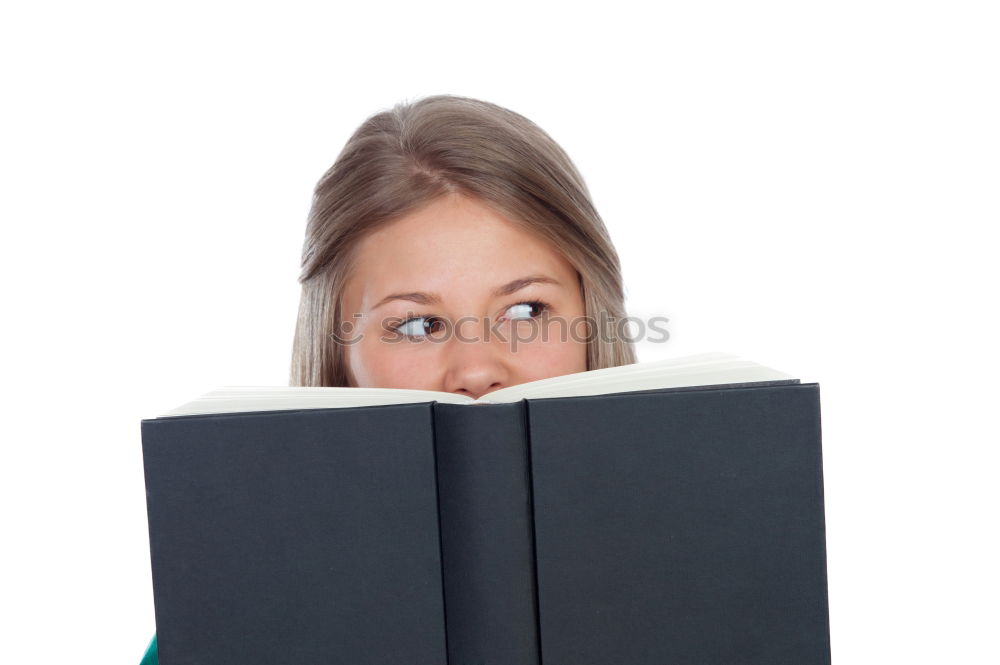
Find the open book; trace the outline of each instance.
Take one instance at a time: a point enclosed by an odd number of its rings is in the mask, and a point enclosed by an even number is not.
[[[295,662],[379,665],[661,665],[665,663],[765,663],[828,664],[829,650],[819,386],[729,354],[711,353],[556,377],[507,387],[475,400],[445,392],[351,388],[230,388],[219,390],[141,424],[158,648],[161,662],[260,665]]]
[[[580,396],[671,388],[738,384],[763,381],[794,380],[792,376],[729,353],[711,352],[694,355],[570,374],[519,384],[488,393],[477,399],[454,393],[399,389],[326,387],[229,387],[216,390],[163,414],[169,416],[217,413],[295,409],[352,407],[434,401],[453,404],[508,403],[525,399]]]

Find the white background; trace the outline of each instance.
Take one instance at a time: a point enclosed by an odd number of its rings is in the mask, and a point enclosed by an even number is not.
[[[670,316],[670,343],[640,348],[641,360],[713,350],[737,353],[821,384],[826,475],[832,652],[837,663],[996,663],[998,656],[997,445],[997,225],[1000,220],[1000,28],[994,2],[833,2],[690,2],[659,6],[619,1],[597,9],[571,3],[381,3],[358,6],[194,3],[6,3],[0,13],[0,141],[3,417],[0,467],[2,663],[137,663],[154,631],[139,422],[221,384],[285,384],[298,294],[298,259],[312,187],[362,119],[399,101],[441,92],[476,97],[504,105],[533,119],[563,145],[585,177],[622,257],[631,314]]]

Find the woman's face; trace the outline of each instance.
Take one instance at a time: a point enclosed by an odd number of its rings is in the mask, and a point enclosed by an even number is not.
[[[344,288],[343,320],[353,325],[347,350],[348,373],[354,386],[419,389],[459,393],[475,398],[498,389],[543,378],[586,370],[586,343],[571,325],[585,313],[578,274],[552,246],[519,228],[480,201],[452,193],[407,216],[370,234],[359,245],[354,269]]]

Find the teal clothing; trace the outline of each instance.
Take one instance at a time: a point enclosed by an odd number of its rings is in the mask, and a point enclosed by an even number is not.
[[[139,665],[158,665],[158,655],[156,634],[155,633]]]

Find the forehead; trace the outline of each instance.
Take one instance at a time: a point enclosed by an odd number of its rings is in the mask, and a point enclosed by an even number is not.
[[[425,207],[372,233],[359,243],[353,272],[345,294],[348,299],[354,298],[360,307],[370,306],[389,293],[408,291],[439,292],[445,300],[479,297],[501,284],[531,274],[545,274],[557,280],[564,286],[576,285],[575,270],[551,244],[479,201],[458,195],[452,195],[437,200]]]

